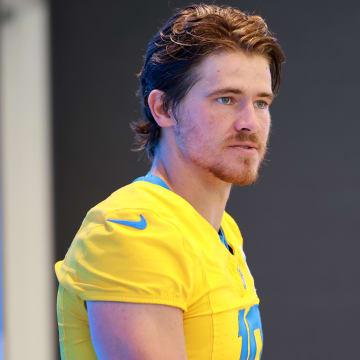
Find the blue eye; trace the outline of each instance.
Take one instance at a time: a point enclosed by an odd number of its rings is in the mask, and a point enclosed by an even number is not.
[[[269,105],[265,102],[260,100],[259,101],[255,101],[254,106],[257,108],[262,109],[266,109],[268,106]]]
[[[221,98],[217,98],[217,100],[218,102],[223,104],[228,105],[232,104],[232,98],[230,97],[219,97]]]

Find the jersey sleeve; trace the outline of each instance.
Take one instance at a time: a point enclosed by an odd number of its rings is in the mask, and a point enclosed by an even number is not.
[[[56,264],[56,273],[61,284],[85,300],[134,302],[143,303],[154,303],[174,306],[186,310],[191,291],[193,286],[192,275],[193,267],[191,258],[184,249],[183,237],[181,232],[171,221],[162,219],[158,214],[148,210],[118,210],[106,214],[88,215],[74,240],[72,245],[64,260]]]

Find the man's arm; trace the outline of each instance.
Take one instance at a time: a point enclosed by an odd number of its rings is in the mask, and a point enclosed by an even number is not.
[[[179,308],[156,304],[149,304],[114,302],[87,301],[88,316],[92,341],[97,355],[100,360],[111,360],[115,359],[128,360],[187,360],[183,325],[183,311]]]

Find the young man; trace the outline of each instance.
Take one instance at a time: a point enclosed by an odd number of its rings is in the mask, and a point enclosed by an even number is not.
[[[56,263],[56,273],[60,284],[57,305],[62,359],[172,359],[260,360],[262,350],[262,330],[257,297],[253,279],[246,264],[241,234],[233,219],[224,211],[232,185],[246,185],[254,182],[265,154],[270,127],[269,106],[279,86],[283,54],[276,40],[271,36],[263,19],[257,16],[249,16],[234,8],[203,4],[190,6],[176,13],[150,42],[140,77],[144,119],[134,124],[139,149],[146,149],[152,163],[149,174],[120,189],[89,211],[64,260]]]

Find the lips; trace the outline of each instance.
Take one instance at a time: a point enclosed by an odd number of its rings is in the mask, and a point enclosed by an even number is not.
[[[241,143],[237,144],[231,145],[231,147],[235,147],[243,149],[252,149],[257,150],[258,148],[259,147],[255,144],[251,143]]]

